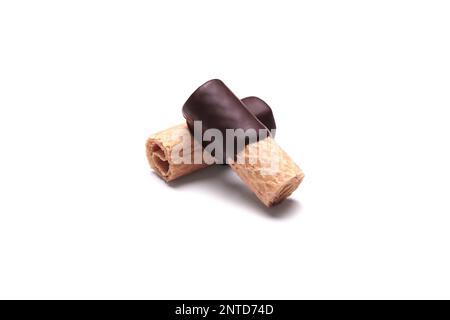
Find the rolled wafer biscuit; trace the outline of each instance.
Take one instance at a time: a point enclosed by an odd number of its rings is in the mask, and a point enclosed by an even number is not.
[[[248,144],[242,151],[237,154],[238,161],[230,163],[231,168],[236,172],[243,181],[268,208],[281,202],[292,194],[297,188],[303,179],[304,175],[303,171],[297,166],[284,150],[281,149],[278,145],[270,136],[255,143]]]
[[[183,123],[164,130],[149,137],[146,143],[146,154],[151,168],[163,179],[168,182],[189,174],[203,168],[207,167],[212,162],[209,158],[207,164],[203,156],[203,149],[201,145],[194,140],[186,123]],[[276,129],[276,125],[271,108],[261,99],[252,96],[241,99],[248,110],[270,129]],[[174,158],[184,158],[190,159],[189,163],[178,161]],[[188,142],[187,148],[183,149],[178,153],[176,152],[184,143]],[[195,158],[200,159],[201,163],[195,163]],[[190,154],[180,154],[187,151]]]
[[[201,145],[194,140],[186,124],[184,123],[155,134],[149,137],[146,143],[146,154],[151,168],[163,179],[168,182],[196,171],[209,165],[203,161],[199,164],[192,163],[176,162],[173,156],[173,149],[180,145],[185,141],[190,141],[191,147],[184,150],[189,150],[192,159],[195,153],[200,152],[202,149]]]
[[[301,182],[304,176],[302,171],[287,154],[277,145],[264,125],[248,111],[242,103],[221,80],[215,79],[207,82],[198,88],[189,98],[183,106],[183,114],[191,130],[195,121],[200,121],[203,134],[210,129],[218,130],[222,133],[224,154],[227,161],[242,180],[256,195],[265,205],[269,207],[281,202],[295,191]],[[254,142],[246,136],[246,132],[255,132]],[[235,135],[231,138],[226,133],[231,130],[235,131]]]

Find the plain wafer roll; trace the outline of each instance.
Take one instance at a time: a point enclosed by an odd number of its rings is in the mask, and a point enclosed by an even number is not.
[[[204,161],[199,164],[194,164],[193,160],[189,163],[181,163],[175,159],[173,152],[176,147],[183,143],[183,141],[191,141],[191,146],[189,150],[190,154],[188,157],[194,159],[195,152],[202,152],[202,146],[194,140],[186,124],[184,123],[155,134],[149,137],[146,143],[146,152],[147,158],[152,169],[163,179],[168,182],[191,173],[208,166]],[[179,154],[180,158],[185,155]]]
[[[271,137],[267,138],[254,143],[248,144],[242,151],[237,154],[237,161],[230,163],[231,168],[238,174],[241,179],[255,194],[266,206],[270,207],[281,202],[292,194],[297,188],[303,179],[304,173],[285,151],[281,149]]]

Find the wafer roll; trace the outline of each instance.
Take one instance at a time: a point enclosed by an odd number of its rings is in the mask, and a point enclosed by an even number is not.
[[[185,141],[190,141],[191,145],[190,149],[190,153],[189,158],[194,159],[195,152],[201,152],[202,148],[200,144],[194,140],[186,124],[184,123],[155,134],[149,137],[146,144],[146,154],[151,168],[163,179],[168,182],[208,166],[203,160],[201,164],[194,164],[192,160],[188,163],[178,162],[173,156],[173,150]],[[183,153],[176,156],[184,157]]]
[[[285,151],[281,149],[271,137],[268,137],[255,143],[248,144],[242,151],[237,154],[237,160],[230,163],[231,168],[237,173],[242,180],[266,206],[270,207],[281,202],[292,194],[299,185],[303,179],[304,175],[302,171],[288,155]]]
[[[207,82],[198,88],[189,98],[183,106],[183,114],[186,119],[190,130],[196,121],[201,122],[203,134],[210,129],[219,130],[224,138],[223,142],[224,154],[227,161],[242,180],[267,207],[280,203],[295,191],[305,176],[301,170],[288,155],[277,145],[264,125],[246,109],[242,103],[221,80],[215,79]],[[229,140],[227,133],[230,129],[236,132],[243,132],[242,136],[236,135]],[[252,141],[246,137],[246,132],[256,132],[256,141]],[[234,147],[229,150],[230,144]]]
[[[151,168],[163,179],[167,182],[171,181],[206,167],[213,162],[211,159],[205,159],[203,155],[203,148],[198,142],[194,140],[185,122],[184,123],[159,132],[149,137],[146,143],[146,154]],[[271,108],[262,100],[256,97],[248,97],[241,100],[246,108],[270,129],[275,129],[276,125]],[[179,148],[184,143],[188,143],[187,149]],[[200,159],[202,163],[196,163],[194,159]],[[179,161],[180,158],[190,161]],[[190,154],[182,154],[183,150]],[[179,154],[175,151],[182,149]]]

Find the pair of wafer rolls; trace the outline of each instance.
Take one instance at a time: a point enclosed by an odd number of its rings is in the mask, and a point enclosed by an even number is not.
[[[222,81],[215,79],[207,82],[198,88],[189,98],[183,106],[183,114],[186,119],[190,131],[198,141],[198,145],[204,141],[204,137],[212,132],[219,132],[223,138],[222,147],[215,139],[216,145],[223,152],[213,154],[218,162],[225,160],[247,186],[265,205],[269,207],[281,202],[294,192],[301,182],[304,176],[302,171],[286,152],[281,149],[273,139],[267,127],[253,115]],[[201,125],[201,136],[196,131],[196,123]],[[227,134],[234,131],[234,135]],[[253,137],[249,136],[253,133]]]
[[[208,153],[203,153],[203,149],[201,144],[195,141],[186,123],[182,123],[152,135],[148,139],[146,145],[146,154],[151,168],[163,179],[168,182],[187,175],[208,166],[215,160],[208,157]],[[271,130],[276,130],[276,123],[271,108],[262,100],[256,97],[248,97],[241,100],[245,107],[268,128]],[[188,145],[185,149],[180,148],[185,142]],[[178,161],[186,158],[191,161]],[[194,161],[197,157],[201,161]]]

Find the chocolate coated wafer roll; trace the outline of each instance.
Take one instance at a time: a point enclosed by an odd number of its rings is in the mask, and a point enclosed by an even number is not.
[[[230,139],[225,139],[227,130],[231,130],[242,129],[243,131],[252,130],[255,134],[253,138],[259,140],[260,135],[269,135],[268,129],[255,117],[251,113],[239,99],[233,94],[229,88],[224,85],[222,81],[215,79],[207,82],[197,89],[189,98],[183,106],[183,114],[192,133],[195,134],[194,123],[201,124],[202,136],[199,138],[206,138],[202,142],[205,148],[211,143],[204,134],[208,132],[213,133],[213,130],[219,130],[222,135],[222,147],[212,149],[213,156],[217,159],[218,163],[231,161],[245,145],[239,145],[238,141],[239,137],[233,137],[233,141]]]
[[[202,157],[203,155],[202,148],[200,144],[194,140],[185,122],[184,123],[179,125],[172,127],[157,133],[149,137],[146,144],[146,152],[147,158],[152,169],[163,179],[167,182],[171,181],[206,167],[213,161],[209,160],[207,164]],[[277,129],[271,108],[262,100],[256,97],[247,97],[242,100],[248,110],[270,129]],[[181,151],[189,154],[176,154],[174,157],[175,149],[179,147],[188,140],[188,147]],[[183,157],[191,159],[190,163],[186,163],[177,161],[176,157]],[[197,154],[202,161],[198,163],[194,163]]]
[[[266,206],[271,206],[284,200],[296,189],[301,182],[304,175],[302,171],[282,149],[278,146],[270,135],[267,128],[256,118],[222,81],[215,79],[207,82],[198,88],[189,98],[183,106],[183,114],[191,131],[195,121],[201,122],[202,134],[206,136],[211,129],[218,131],[222,134],[223,142],[223,154],[227,162],[243,181]],[[236,132],[231,138],[228,134],[232,130]],[[247,133],[253,133],[254,137],[249,137]],[[222,160],[215,154],[216,159]]]

